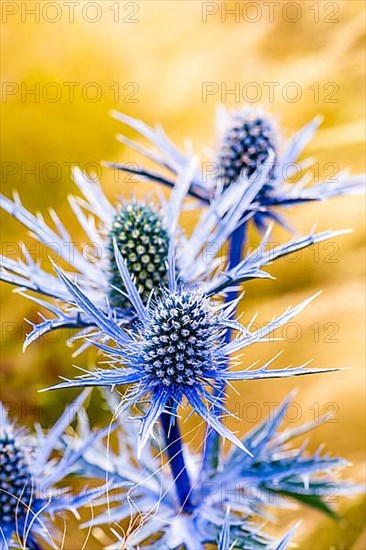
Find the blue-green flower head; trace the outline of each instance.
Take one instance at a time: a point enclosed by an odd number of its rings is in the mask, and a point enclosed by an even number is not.
[[[235,111],[230,115],[226,115],[226,122],[217,156],[218,168],[218,178],[220,183],[224,188],[237,180],[242,174],[248,177],[252,176],[263,164],[269,158],[270,152],[274,153],[274,161],[276,160],[278,147],[278,132],[274,120],[266,113],[262,110],[248,108]],[[269,175],[270,180],[274,178],[274,171],[272,170]]]
[[[200,293],[193,293],[183,290],[171,294],[165,293],[164,297],[159,300],[152,311],[150,322],[141,333],[141,351],[138,359],[144,366],[145,371],[154,379],[166,386],[194,386],[197,382],[201,384],[206,372],[212,372],[218,368],[218,363],[215,352],[223,340],[222,333],[223,329],[216,314],[209,300]]]
[[[109,234],[110,264],[109,262],[111,288],[110,293],[111,306],[123,309],[130,307],[130,302],[126,297],[116,290],[116,287],[123,290],[124,286],[115,261],[113,241],[115,241],[120,252],[125,259],[128,267],[142,298],[145,304],[153,290],[157,290],[166,279],[167,269],[166,265],[169,246],[169,235],[162,216],[153,205],[143,203],[135,200],[122,204],[115,214]]]

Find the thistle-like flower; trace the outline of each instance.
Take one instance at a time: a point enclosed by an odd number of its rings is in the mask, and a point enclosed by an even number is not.
[[[11,422],[4,407],[0,405],[1,420],[0,435],[0,455],[1,459],[0,488],[0,548],[18,547],[36,550],[40,548],[38,541],[42,540],[56,548],[57,534],[50,527],[49,518],[56,513],[69,510],[76,512],[78,508],[86,504],[90,504],[97,495],[97,491],[87,491],[74,495],[65,490],[57,489],[55,485],[73,471],[74,466],[80,455],[69,447],[63,457],[57,460],[51,455],[58,446],[58,442],[63,432],[73,419],[77,411],[81,407],[86,396],[85,391],[76,401],[66,408],[63,414],[46,436],[38,427],[36,436],[31,435]]]
[[[268,171],[244,216],[245,221],[252,220],[263,231],[271,220],[288,228],[287,222],[278,211],[278,207],[288,207],[310,201],[321,201],[337,196],[365,192],[364,175],[349,175],[345,172],[340,172],[328,181],[311,185],[312,176],[305,170],[314,163],[310,160],[297,160],[315,133],[321,121],[321,117],[316,117],[293,136],[286,144],[281,140],[277,126],[272,117],[262,110],[247,107],[229,114],[223,107],[218,112],[219,143],[209,162],[200,170],[196,170],[190,189],[190,195],[199,199],[204,203],[208,203],[226,187],[235,183],[241,178],[261,173],[270,162],[270,154],[274,153],[274,166]],[[121,134],[117,138],[157,164],[162,171],[154,171],[141,167],[136,168],[129,165],[111,162],[104,163],[108,167],[133,173],[145,179],[156,181],[171,187],[175,185],[176,174],[189,163],[190,152],[182,153],[166,135],[160,126],[155,129],[132,117],[113,111],[112,115],[118,120],[139,133],[153,145],[154,149],[144,147]],[[296,183],[289,183],[294,178]],[[166,169],[170,172],[167,176]]]
[[[78,248],[54,211],[50,213],[56,227],[55,231],[48,226],[41,215],[34,216],[25,209],[16,195],[14,201],[1,197],[2,207],[20,221],[30,230],[33,237],[45,246],[52,245],[67,264],[78,273],[78,283],[93,296],[93,301],[101,307],[105,307],[106,299],[117,310],[120,323],[131,321],[130,304],[114,287],[124,290],[111,251],[115,239],[132,272],[144,298],[156,287],[157,278],[164,280],[169,239],[166,217],[162,209],[146,202],[140,202],[134,199],[120,202],[114,207],[104,195],[98,182],[89,179],[80,170],[74,169],[75,180],[85,198],[70,196],[70,203],[76,217],[84,231],[88,240],[87,248]],[[56,318],[44,321],[30,334],[27,343],[31,342],[40,335],[55,328],[70,327],[86,327],[90,325],[89,320],[78,312],[70,304],[70,296],[57,278],[43,269],[39,262],[35,262],[24,246],[25,261],[6,257],[2,258],[1,278],[7,282],[57,300],[56,305],[43,300],[37,301],[55,314]],[[57,306],[60,301],[63,307]]]
[[[259,172],[264,163],[268,162],[271,152],[274,153],[274,164],[268,174],[268,181],[259,192],[263,193],[275,178],[275,165],[278,154],[278,131],[270,117],[264,112],[253,109],[245,109],[233,113],[222,135],[220,145],[217,149],[217,176],[218,184],[225,188],[238,180],[243,173],[251,177],[255,172]]]
[[[200,284],[204,292],[210,295],[224,291],[228,287],[256,277],[270,277],[261,269],[277,258],[325,239],[333,238],[339,233],[327,232],[312,234],[267,251],[265,246],[270,234],[265,235],[262,244],[254,254],[250,254],[235,266],[227,265],[220,255],[227,240],[240,225],[244,214],[263,185],[271,168],[271,163],[259,175],[255,174],[245,179],[246,186],[241,179],[213,199],[209,207],[203,211],[191,235],[187,237],[179,225],[179,218],[195,169],[194,161],[179,176],[168,202],[162,204],[160,208],[151,203],[134,200],[121,201],[114,207],[105,196],[99,184],[76,169],[75,180],[86,199],[71,197],[70,204],[89,241],[87,249],[95,252],[90,256],[78,248],[53,210],[51,215],[56,227],[56,231],[48,226],[41,215],[34,216],[25,209],[16,195],[14,201],[1,196],[1,203],[4,209],[14,216],[28,228],[35,239],[46,246],[52,243],[59,255],[77,274],[77,283],[99,308],[108,313],[113,309],[113,314],[120,325],[131,323],[135,315],[118,270],[114,253],[114,240],[118,250],[123,256],[145,305],[152,292],[158,293],[160,287],[166,285],[168,248],[175,247],[180,281],[193,288]],[[76,307],[72,295],[59,279],[33,260],[24,247],[25,261],[3,256],[0,278],[7,282],[38,294],[24,294],[53,314],[51,318],[42,318],[41,322],[34,325],[25,342],[25,347],[47,331],[60,328],[83,328],[90,331],[95,329],[95,321]],[[39,296],[45,296],[57,301],[44,300]]]
[[[257,370],[229,371],[228,359],[232,353],[243,349],[250,344],[267,340],[267,336],[277,328],[285,324],[304,308],[311,300],[306,300],[273,320],[262,329],[252,332],[231,318],[236,304],[216,304],[197,290],[188,290],[176,284],[173,255],[169,254],[168,277],[169,290],[161,291],[161,295],[145,305],[132,280],[122,256],[115,245],[116,262],[123,282],[138,319],[138,326],[132,331],[124,331],[114,320],[93,304],[92,300],[61,270],[56,267],[56,271],[79,309],[87,314],[106,337],[114,342],[117,347],[111,347],[101,343],[95,343],[110,358],[113,369],[98,369],[73,380],[68,380],[52,388],[95,386],[116,386],[128,384],[129,390],[121,407],[121,412],[140,402],[145,396],[150,395],[150,406],[143,418],[139,439],[140,449],[145,445],[155,424],[164,412],[170,415],[170,422],[174,425],[174,415],[185,397],[195,412],[215,430],[224,437],[246,450],[238,439],[220,420],[220,412],[224,412],[223,395],[213,397],[208,388],[221,387],[227,380],[245,380],[293,376],[317,372],[324,372],[332,369],[309,369],[304,366],[287,369],[267,369],[272,360]],[[239,336],[231,342],[225,342],[225,333],[233,328]]]
[[[25,514],[25,510],[29,507],[29,503],[31,495],[32,478],[30,470],[30,447],[20,445],[20,439],[19,434],[15,435],[13,426],[9,424],[3,425],[1,425],[0,444],[1,467],[2,469],[0,476],[1,484],[1,493],[0,497],[1,507],[0,525],[6,529],[6,526],[14,524],[18,507],[21,511],[20,516],[22,518]]]

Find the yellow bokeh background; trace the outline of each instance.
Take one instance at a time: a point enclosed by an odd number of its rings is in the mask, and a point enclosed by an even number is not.
[[[76,241],[83,239],[67,204],[67,195],[75,190],[68,171],[71,164],[90,169],[102,160],[140,162],[140,158],[115,140],[115,134],[124,128],[107,114],[114,108],[153,124],[160,123],[180,147],[188,137],[203,159],[215,142],[215,113],[218,102],[236,108],[244,98],[253,106],[263,106],[278,117],[285,138],[318,113],[325,117],[320,130],[306,151],[319,162],[320,180],[332,170],[331,162],[354,173],[364,171],[364,2],[351,0],[332,2],[235,2],[167,1],[105,2],[74,2],[74,14],[67,2],[2,2],[2,188],[7,195],[17,188],[26,207],[46,213],[49,207],[55,208]],[[317,367],[351,367],[346,371],[327,376],[236,384],[244,403],[256,403],[264,414],[266,403],[279,402],[296,386],[302,422],[335,409],[336,422],[323,424],[312,435],[310,447],[314,449],[323,442],[329,452],[342,455],[354,465],[346,473],[359,481],[363,479],[365,418],[364,411],[364,203],[361,197],[347,197],[321,204],[301,206],[289,213],[290,221],[303,233],[317,224],[318,229],[354,228],[353,233],[337,239],[335,252],[320,246],[318,262],[312,249],[304,252],[298,262],[282,261],[270,268],[277,280],[247,283],[242,307],[244,323],[257,311],[262,322],[320,289],[324,292],[296,321],[302,333],[298,341],[292,331],[285,342],[257,346],[246,355],[247,361],[268,359],[283,347],[282,364],[300,364],[312,357]],[[22,318],[37,320],[35,305],[11,292],[9,287],[2,285],[2,397],[29,426],[37,413],[45,427],[76,392],[36,393],[39,389],[56,382],[58,376],[74,376],[74,365],[91,366],[95,360],[92,353],[72,359],[72,349],[65,347],[65,336],[45,337],[22,354],[22,341],[27,327]],[[309,510],[279,513],[277,535],[299,518],[304,520],[296,538],[301,549],[365,549],[363,529],[363,499],[358,496],[338,502],[345,516],[339,524]],[[102,185],[110,198],[154,191],[154,187],[142,182],[131,185],[130,179],[101,169]],[[2,216],[3,251],[14,250],[13,242],[33,243],[23,227],[6,215]],[[69,549],[81,548],[83,537],[69,526],[64,547]],[[102,548],[110,539],[98,531],[89,539],[86,548]],[[231,426],[244,434],[253,424],[254,407],[241,424]],[[183,426],[187,433],[197,422],[193,417]],[[187,232],[192,222],[189,215],[184,216]],[[274,87],[273,98],[269,96],[270,82]],[[276,237],[283,239],[286,233],[278,231]]]

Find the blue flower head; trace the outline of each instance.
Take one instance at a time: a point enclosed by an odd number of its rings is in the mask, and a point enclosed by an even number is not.
[[[279,209],[310,201],[322,201],[333,197],[364,192],[365,186],[364,174],[350,176],[344,171],[338,173],[333,179],[311,185],[311,177],[306,169],[314,163],[308,159],[299,161],[300,156],[321,122],[321,117],[316,117],[296,133],[287,143],[281,139],[276,123],[268,114],[261,110],[250,108],[244,108],[229,115],[223,107],[219,110],[218,124],[220,136],[219,145],[211,160],[216,168],[210,174],[204,174],[202,170],[196,170],[189,191],[190,195],[208,205],[224,188],[241,180],[243,185],[247,185],[246,177],[251,177],[251,182],[257,182],[265,166],[274,162],[274,166],[269,169],[243,215],[243,220],[247,221],[252,220],[261,231],[265,230],[269,222],[273,221],[289,228]],[[151,128],[143,122],[113,110],[112,115],[118,120],[140,134],[152,144],[151,150],[122,135],[117,138],[158,165],[158,171],[147,169],[143,166],[135,168],[130,165],[111,162],[104,163],[108,167],[136,174],[145,179],[158,182],[171,187],[175,185],[176,176],[190,161],[192,147],[187,148],[187,152],[182,153],[163,131],[161,127]],[[297,183],[289,183],[294,178]]]
[[[224,126],[217,154],[217,173],[218,183],[225,188],[236,181],[244,173],[248,176],[252,176],[255,172],[259,171],[264,163],[269,160],[270,152],[274,152],[274,165],[278,154],[278,131],[274,122],[268,114],[261,110],[246,108],[232,113]],[[268,173],[268,185],[275,179],[274,166]]]
[[[152,299],[145,305],[131,278],[124,260],[115,244],[116,262],[130,300],[137,314],[137,322],[134,330],[123,330],[113,318],[113,312],[108,316],[94,304],[83,291],[58,268],[57,273],[80,310],[89,316],[102,332],[104,341],[108,339],[115,343],[115,348],[100,342],[95,344],[108,356],[112,368],[92,371],[74,380],[68,380],[52,388],[94,386],[116,386],[128,384],[129,390],[122,401],[120,413],[150,395],[150,405],[143,419],[139,438],[140,450],[146,443],[156,422],[164,412],[169,412],[173,424],[177,409],[185,397],[196,412],[216,431],[244,450],[244,446],[232,432],[220,421],[220,415],[225,410],[222,403],[224,395],[213,396],[209,390],[213,388],[221,388],[226,381],[284,377],[324,371],[329,369],[308,369],[304,366],[287,369],[267,369],[271,362],[256,370],[229,371],[228,360],[231,354],[255,342],[266,341],[269,334],[287,322],[303,309],[309,300],[287,311],[261,329],[252,332],[231,318],[236,304],[231,302],[225,306],[210,299],[198,290],[187,289],[176,282],[174,257],[170,254],[168,265],[168,289],[162,290],[161,295]],[[231,342],[224,341],[226,332],[233,329],[239,335]]]
[[[223,340],[223,328],[220,324],[220,320],[210,303],[209,299],[198,293],[182,290],[171,294],[165,292],[163,298],[159,300],[153,309],[150,323],[140,331],[142,346],[136,362],[143,364],[146,372],[166,386],[176,386],[180,388],[192,387],[200,380],[204,379],[206,375],[215,371],[219,368],[219,359],[215,354]]]
[[[123,289],[123,282],[119,276],[114,257],[113,246],[114,239],[125,259],[144,301],[166,278],[166,264],[168,249],[172,234],[176,231],[178,218],[188,187],[192,169],[188,168],[178,181],[176,190],[172,193],[170,199],[159,207],[147,201],[121,200],[112,205],[104,194],[98,182],[76,168],[73,174],[83,197],[70,196],[70,205],[89,243],[88,254],[78,247],[54,211],[49,211],[56,229],[48,225],[40,214],[34,215],[25,209],[17,195],[11,200],[1,195],[1,206],[25,225],[36,240],[46,246],[52,244],[66,263],[77,273],[80,286],[92,296],[95,304],[105,309],[107,297],[111,306],[115,308],[120,323],[129,323],[131,319],[130,301],[114,288]],[[1,280],[58,301],[54,304],[37,297],[26,294],[55,315],[53,319],[44,319],[28,336],[26,345],[50,330],[60,328],[87,328],[92,324],[89,319],[70,306],[72,298],[60,281],[36,262],[23,245],[25,260],[2,257]],[[184,268],[188,274],[190,266],[186,263]],[[228,225],[225,233],[233,230]]]
[[[1,468],[0,478],[1,486],[0,503],[1,501],[0,524],[6,531],[11,528],[17,515],[21,523],[25,520],[26,511],[30,504],[32,487],[32,476],[30,468],[31,460],[31,448],[26,444],[22,443],[22,436],[5,418],[5,422],[1,424],[0,433],[0,446]]]
[[[4,407],[0,404],[1,423],[0,432],[0,455],[1,461],[0,484],[0,548],[19,547],[35,550],[40,548],[38,541],[42,540],[55,548],[59,534],[51,529],[49,520],[55,513],[70,510],[75,512],[79,507],[90,502],[98,494],[94,491],[86,491],[81,495],[74,495],[64,490],[57,489],[55,485],[73,471],[74,466],[79,458],[79,453],[69,448],[63,457],[56,459],[50,456],[58,446],[59,439],[80,408],[87,394],[84,392],[76,401],[69,406],[46,436],[38,426],[36,437],[11,422]]]

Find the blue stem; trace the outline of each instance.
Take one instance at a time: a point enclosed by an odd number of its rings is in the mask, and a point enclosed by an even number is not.
[[[169,458],[170,466],[175,484],[176,491],[182,511],[189,512],[193,511],[193,505],[191,501],[191,482],[186,468],[182,446],[182,438],[177,420],[172,424],[172,415],[166,412],[161,415],[160,420],[163,428],[165,440],[167,448],[166,451]]]
[[[214,430],[208,428],[206,435],[206,446],[205,446],[202,466],[202,470],[206,475],[212,473],[217,469],[220,449],[220,435]],[[242,258],[242,251],[246,236],[246,224],[244,223],[234,231],[228,242],[229,250],[229,260],[228,265],[229,269],[238,265]],[[224,395],[226,386],[224,381],[220,386],[216,387],[213,395],[218,398]],[[238,290],[234,290],[227,293],[225,300],[226,304],[238,298]],[[225,340],[227,343],[231,340],[232,334],[232,329],[228,329],[225,335]],[[217,413],[219,416],[221,412],[218,407]]]

